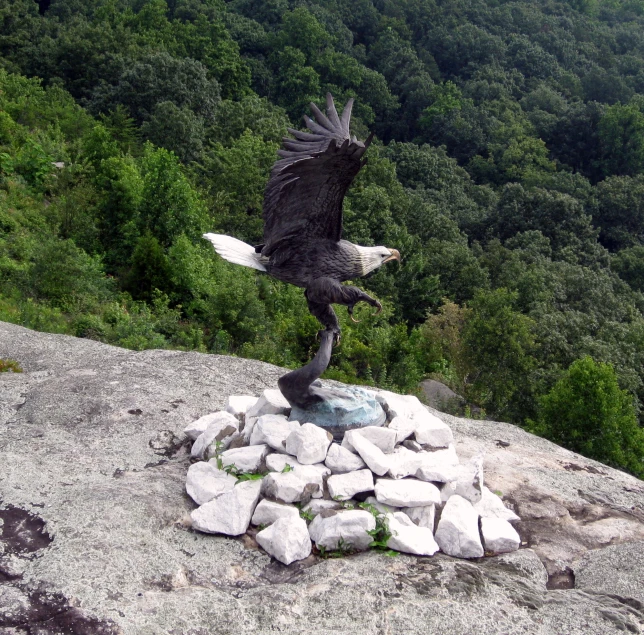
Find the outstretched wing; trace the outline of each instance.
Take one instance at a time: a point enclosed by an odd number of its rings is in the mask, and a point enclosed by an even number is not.
[[[280,158],[274,165],[265,192],[263,212],[264,222],[264,244],[262,255],[269,256],[278,247],[293,239],[314,238],[340,240],[342,231],[342,204],[346,191],[364,163],[362,157],[371,141],[373,134],[363,143],[350,136],[349,127],[353,99],[349,100],[339,118],[331,95],[327,93],[327,113],[326,117],[313,103],[311,107],[315,120],[305,117],[305,123],[310,132],[304,132],[288,129],[295,139],[284,138],[283,149],[278,151]]]

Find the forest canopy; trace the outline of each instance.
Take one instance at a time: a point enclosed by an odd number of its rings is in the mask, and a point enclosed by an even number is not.
[[[334,355],[327,377],[414,392],[422,378],[432,376],[449,384],[488,417],[518,423],[638,475],[644,475],[644,61],[644,0],[228,0],[0,0],[0,319],[41,330],[73,334],[139,350],[160,347],[247,356],[288,367],[302,365],[313,353],[318,325],[308,312],[300,290],[221,260],[200,236],[205,230],[226,233],[254,244],[261,242],[263,189],[286,126],[299,127],[310,100],[322,105],[327,91],[341,104],[355,97],[353,132],[360,137],[376,132],[368,161],[344,201],[345,239],[364,244],[399,248],[404,260],[360,281],[386,307],[378,317],[359,309],[360,324],[353,324],[342,311],[343,342]],[[607,415],[583,429],[585,390]],[[611,453],[599,449],[610,425]],[[578,428],[591,437],[582,443],[574,432]]]

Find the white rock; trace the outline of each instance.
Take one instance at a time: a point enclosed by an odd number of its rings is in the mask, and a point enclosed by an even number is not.
[[[247,446],[224,451],[220,456],[224,468],[233,464],[240,472],[257,472],[261,467],[263,461],[270,451],[268,445],[262,444],[260,445]]]
[[[262,492],[264,496],[281,502],[288,503],[308,501],[314,493],[319,493],[320,487],[318,480],[321,480],[319,472],[314,475],[303,474],[295,471],[284,473],[270,472],[262,481],[263,485]]]
[[[513,511],[505,506],[501,498],[488,489],[487,487],[483,486],[482,491],[482,499],[474,505],[475,510],[477,511],[481,518],[497,518],[509,521],[521,520]]]
[[[481,518],[481,534],[486,552],[490,552],[493,554],[498,554],[516,551],[519,547],[521,541],[519,535],[508,521],[500,518]]]
[[[336,501],[331,500],[319,499],[313,499],[302,508],[303,511],[308,512],[314,517],[323,511],[332,510],[338,510],[342,507],[340,503]]]
[[[458,460],[453,445],[447,448],[437,450],[430,452],[418,452],[421,462],[415,476],[421,480],[444,483],[455,480],[458,476]]]
[[[244,444],[248,445],[250,443],[250,439],[256,423],[259,417],[252,417],[247,414],[245,416],[245,421],[243,431],[242,433],[243,435]]]
[[[235,416],[239,420],[242,425],[245,421],[245,415],[248,410],[257,403],[258,399],[257,397],[243,395],[245,396],[228,396],[226,404],[226,411]]]
[[[376,394],[376,398],[388,415],[390,421],[398,417],[413,419],[415,414],[424,408],[420,401],[416,397],[407,395],[402,395],[388,391],[380,391]]]
[[[311,539],[315,542],[317,547],[323,547],[330,550],[338,549],[341,538],[343,546],[358,550],[363,550],[368,548],[373,539],[367,532],[376,529],[376,521],[371,513],[361,510],[348,510],[336,512],[322,512],[315,517],[309,526],[309,532]]]
[[[380,513],[385,514],[390,513],[392,514],[401,510],[399,509],[401,508],[381,503],[373,496],[368,496],[363,502],[371,505],[377,509]]]
[[[387,516],[388,527],[391,534],[392,534],[387,543],[388,548],[398,551],[418,555],[430,556],[435,554],[439,549],[432,532],[429,528],[415,525],[403,512],[398,512]]]
[[[278,389],[266,389],[253,406],[248,409],[246,413],[247,417],[260,417],[267,414],[277,414],[288,415],[291,410],[291,406]]]
[[[453,495],[446,503],[441,515],[435,535],[435,539],[443,552],[454,557],[467,558],[483,557],[484,553],[479,534],[478,521],[478,515],[469,501],[458,495]]]
[[[218,411],[216,412],[205,415],[194,421],[184,428],[184,433],[193,440],[196,440],[209,426],[212,423],[222,420],[229,422],[232,420],[226,415],[230,414],[223,411]]]
[[[205,431],[198,436],[193,445],[191,451],[191,455],[196,458],[211,458],[215,453],[217,442],[221,442],[221,450],[225,449],[231,441],[231,436],[238,431],[239,423],[237,419],[229,413],[223,411],[215,414],[218,415],[212,419]]]
[[[389,474],[392,478],[397,479],[403,478],[407,476],[415,475],[419,469],[422,463],[422,455],[399,445],[388,457],[389,461]]]
[[[413,523],[421,527],[425,527],[431,530],[433,534],[435,523],[435,505],[427,505],[429,506],[415,507],[407,507],[400,510],[407,515]]]
[[[286,565],[298,560],[302,560],[310,555],[312,547],[306,522],[298,516],[294,517],[281,517],[268,527],[257,533],[256,538],[259,545],[269,554]]]
[[[269,525],[278,519],[284,517],[299,517],[299,510],[294,506],[279,503],[262,498],[256,507],[251,522],[254,525]]]
[[[354,446],[351,439],[357,434],[367,439],[384,453],[391,453],[395,447],[397,435],[396,431],[386,427],[368,426],[367,427],[359,428],[351,431],[351,435],[347,432],[344,437],[342,442],[342,446],[350,451],[357,452],[357,450]]]
[[[327,485],[329,493],[334,500],[348,500],[358,493],[374,490],[374,484],[372,472],[368,469],[362,470],[330,476],[327,481]]]
[[[418,424],[415,433],[415,438],[418,443],[436,448],[448,447],[454,440],[453,434],[449,426],[440,419],[426,410],[424,410],[423,416],[418,418]]]
[[[473,457],[467,464],[461,465],[456,468],[456,478],[445,485],[441,490],[441,497],[443,501],[447,500],[453,495],[458,495],[463,497],[473,504],[477,503],[482,499],[483,477],[483,455],[480,453]]]
[[[379,502],[398,507],[417,507],[440,503],[440,493],[437,487],[432,484],[414,479],[410,479],[394,480],[381,478],[376,480],[375,489],[375,496]]]
[[[250,445],[265,444],[280,452],[285,452],[286,439],[290,433],[298,429],[301,425],[296,421],[288,421],[285,415],[267,414],[259,417],[253,428],[250,438]]]
[[[418,423],[413,419],[401,416],[397,416],[392,419],[388,425],[388,428],[396,432],[396,443],[400,443],[409,438],[415,431]]]
[[[188,469],[186,481],[186,491],[190,496],[198,505],[202,505],[219,495],[234,488],[237,479],[224,471],[217,468],[206,462],[199,462],[191,465]]]
[[[333,474],[338,474],[360,470],[366,466],[363,460],[351,451],[336,443],[332,443],[329,448],[326,456],[325,465],[330,468]]]
[[[295,467],[294,472],[305,478],[308,482],[312,482],[318,484],[318,490],[312,493],[312,498],[322,498],[324,491],[324,481],[330,474],[330,470],[323,464],[316,464],[314,465],[302,465]]]
[[[193,528],[208,533],[220,533],[228,535],[239,535],[244,533],[248,527],[256,505],[259,499],[263,481],[255,480],[240,482],[230,491],[224,493],[194,510],[191,514]]]
[[[410,439],[406,439],[408,440],[403,441],[401,445],[406,448],[410,450],[415,452],[419,452],[423,451],[423,447],[418,443],[414,440]]]
[[[286,440],[286,452],[297,457],[298,461],[303,464],[313,464],[323,462],[326,457],[328,448],[333,438],[331,434],[320,427],[310,423],[305,423],[289,434]]]
[[[345,433],[343,444],[347,440],[357,452],[372,472],[380,476],[385,474],[389,469],[389,461],[387,456],[377,447],[370,441],[362,435],[358,434],[359,430],[352,430]]]
[[[286,465],[290,465],[293,469],[297,467],[302,467],[302,464],[292,456],[278,453],[273,453],[266,457],[265,463],[268,471],[277,472],[282,472]]]

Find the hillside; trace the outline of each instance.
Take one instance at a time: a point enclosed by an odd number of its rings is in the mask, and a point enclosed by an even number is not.
[[[231,354],[294,368],[309,358],[317,329],[300,291],[217,259],[200,235],[204,230],[224,232],[255,244],[260,242],[263,187],[287,125],[298,126],[310,100],[320,103],[328,90],[341,102],[356,97],[354,133],[378,135],[368,161],[345,201],[345,238],[363,244],[398,248],[404,260],[360,282],[386,305],[379,317],[361,309],[357,326],[342,311],[343,343],[334,356],[327,377],[411,391],[429,374],[447,383],[490,417],[523,425],[573,449],[640,475],[644,474],[644,294],[644,4],[639,0],[502,1],[368,0],[150,0],[40,0],[0,0],[0,319],[36,329],[80,336],[135,349],[164,348]],[[562,424],[556,416],[561,410],[572,413]]]
[[[485,453],[485,481],[521,516],[516,526],[523,542],[519,552],[464,561],[439,554],[429,558],[403,555],[394,558],[372,551],[337,559],[314,555],[285,567],[258,549],[251,532],[237,538],[197,533],[189,528],[189,512],[196,507],[185,491],[186,472],[192,461],[183,428],[196,418],[224,407],[228,394],[258,394],[274,386],[283,369],[253,360],[178,351],[131,351],[88,340],[36,332],[0,321],[0,357],[16,358],[24,373],[0,373],[0,629],[12,633],[123,635],[173,633],[226,635],[263,633],[354,634],[449,632],[453,634],[604,635],[641,632],[644,621],[644,486],[638,479],[568,451],[510,424],[456,418],[433,411],[453,428],[457,452],[463,461],[481,451]]]

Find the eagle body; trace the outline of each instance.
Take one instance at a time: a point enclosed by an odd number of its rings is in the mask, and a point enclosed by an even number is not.
[[[350,315],[356,303],[364,301],[380,309],[380,303],[359,288],[341,283],[366,275],[391,259],[401,260],[399,251],[383,247],[363,247],[342,239],[342,204],[347,190],[366,161],[363,157],[371,141],[373,134],[363,143],[350,134],[349,127],[353,99],[349,100],[340,117],[337,112],[331,95],[327,95],[327,115],[323,114],[314,103],[310,105],[315,119],[304,117],[308,132],[289,129],[294,138],[285,138],[265,189],[263,210],[264,228],[264,243],[256,248],[232,237],[218,234],[204,234],[219,254],[229,261],[265,272],[277,279],[304,288],[309,310],[338,341],[340,331],[339,324],[331,304],[347,305]]]

